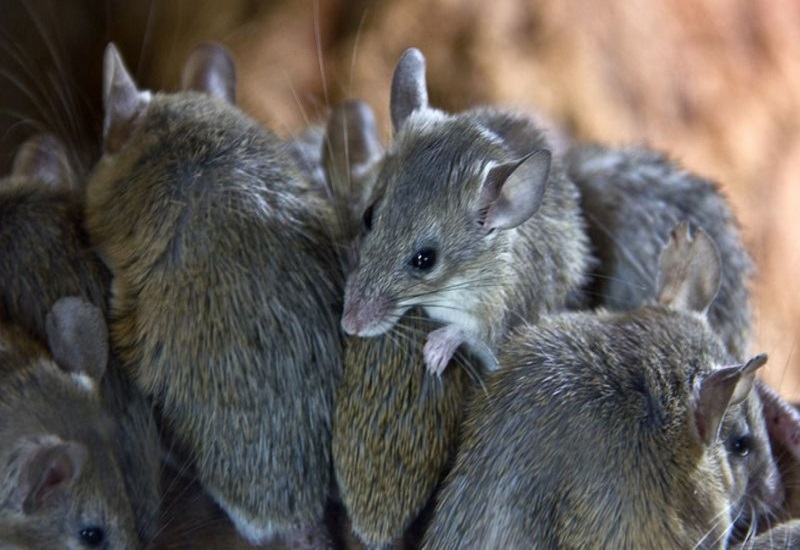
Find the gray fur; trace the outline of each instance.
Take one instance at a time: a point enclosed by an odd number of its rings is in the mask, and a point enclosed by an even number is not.
[[[92,251],[83,227],[83,203],[69,169],[64,145],[54,139],[37,137],[24,144],[15,162],[15,171],[7,178],[0,181],[0,256],[8,261],[0,262],[0,319],[19,325],[27,333],[43,344],[48,341],[46,322],[48,313],[57,301],[64,296],[78,296],[107,314],[106,295],[110,281],[109,275]],[[108,367],[104,364],[101,391],[106,416],[112,416],[116,435],[110,440],[115,448],[134,512],[138,532],[145,542],[159,529],[158,521],[160,494],[160,443],[150,405],[141,393],[131,386],[120,371],[116,358],[112,355]],[[43,168],[48,175],[44,181],[40,175]]]
[[[364,335],[384,330],[410,305],[422,306],[434,320],[446,321],[442,314],[462,314],[472,326],[470,336],[492,349],[510,327],[525,321],[534,321],[542,313],[563,308],[568,296],[579,287],[588,268],[588,244],[578,206],[578,194],[557,159],[553,159],[540,208],[529,220],[515,228],[487,233],[479,223],[481,186],[488,165],[510,162],[548,146],[542,134],[524,116],[486,108],[450,115],[429,109],[414,111],[405,121],[378,172],[373,195],[374,205],[373,226],[359,250],[360,263],[346,283],[344,326],[350,331],[362,321]],[[437,265],[432,272],[419,278],[410,272],[408,261],[417,248],[431,245],[439,250]]]
[[[479,376],[477,363],[460,356],[440,380],[429,375],[424,366],[422,350],[426,334],[436,326],[417,308],[405,315],[389,333],[372,338],[345,337],[341,380],[338,388],[333,427],[333,461],[340,497],[350,519],[349,531],[370,548],[407,544],[415,546],[416,526],[425,521],[418,516],[428,506],[454,450],[465,399],[472,387],[471,377]],[[361,218],[383,150],[378,139],[373,113],[367,103],[348,101],[336,106],[329,120],[322,157],[335,216],[330,225],[337,231],[344,266],[352,266],[351,256],[362,233]]]
[[[776,470],[755,391],[736,397],[744,401],[708,399],[713,410],[698,411],[699,392],[712,379],[712,390],[731,397],[734,387],[713,383],[714,374],[733,360],[703,316],[680,299],[644,306],[632,312],[582,312],[545,317],[516,331],[504,346],[499,359],[502,368],[488,378],[485,393],[476,393],[465,421],[462,440],[453,470],[446,480],[424,548],[690,548],[724,548],[736,537],[739,518],[746,524],[755,516],[769,515],[780,498]],[[706,445],[696,426],[707,417],[724,414],[718,437]],[[738,453],[736,443],[749,435],[756,445],[744,456]],[[734,368],[737,380],[750,375],[750,367]],[[759,482],[769,492],[756,497],[752,491]],[[690,278],[705,276],[694,268],[683,271]],[[693,288],[694,280],[681,283]],[[752,368],[764,363],[759,357]]]
[[[489,367],[494,367],[493,348],[509,328],[524,320],[534,320],[541,312],[561,308],[581,283],[588,265],[587,242],[577,204],[577,192],[556,161],[550,166],[541,205],[524,224],[505,230],[484,223],[495,204],[486,204],[485,186],[495,184],[492,167],[516,162],[537,150],[548,148],[545,137],[528,117],[490,108],[477,108],[453,116],[427,107],[427,99],[408,102],[393,90],[392,103],[399,102],[402,126],[395,125],[395,142],[375,171],[371,207],[375,228],[368,233],[359,249],[360,263],[347,280],[342,327],[349,333],[372,337],[389,329],[409,306],[421,306],[432,319],[446,324],[430,334],[424,350],[429,371],[440,373],[456,345],[463,343]],[[396,67],[393,87],[411,91],[424,85],[424,59],[419,51],[411,49],[403,56]],[[433,247],[437,252],[437,266],[428,273],[413,272],[409,266],[415,252]]]
[[[585,215],[593,247],[600,260],[587,291],[588,305],[605,307],[616,310],[628,310],[636,308],[652,295],[656,284],[657,259],[669,229],[683,219],[694,227],[703,227],[717,245],[722,259],[722,279],[718,297],[712,305],[709,314],[710,323],[720,334],[727,348],[740,360],[746,356],[751,334],[751,321],[748,286],[753,270],[753,263],[742,242],[739,228],[727,200],[715,183],[684,171],[662,154],[645,148],[614,149],[596,145],[574,147],[567,155],[565,160],[569,174],[581,191],[581,207]]]
[[[235,107],[210,95],[188,91],[172,94],[154,94],[118,153],[101,158],[87,186],[87,227],[113,274],[111,337],[137,386],[153,398],[181,445],[188,450],[204,488],[222,505],[243,535],[254,541],[318,526],[330,483],[330,437],[333,397],[340,368],[341,347],[336,321],[341,281],[329,234],[321,225],[326,206],[303,181],[284,144]]]
[[[0,326],[0,432],[0,546],[12,545],[24,548],[82,548],[81,530],[92,527],[101,528],[105,534],[104,548],[137,549],[140,545],[135,531],[133,514],[113,442],[115,426],[104,409],[96,388],[86,388],[73,379],[74,371],[66,372],[57,365],[42,346],[19,329],[4,322]],[[31,486],[23,474],[31,466],[34,470],[44,467],[40,460],[56,460],[47,447],[63,454],[61,460],[69,461],[68,477],[42,496],[34,497],[37,481]]]

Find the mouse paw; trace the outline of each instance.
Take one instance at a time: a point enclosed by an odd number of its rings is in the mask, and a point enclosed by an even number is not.
[[[465,340],[463,332],[458,326],[449,325],[435,330],[429,333],[426,343],[423,350],[426,366],[430,374],[441,375],[450,361],[456,350]]]

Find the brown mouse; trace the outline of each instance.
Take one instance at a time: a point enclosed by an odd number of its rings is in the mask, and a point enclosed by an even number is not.
[[[501,369],[488,378],[486,394],[477,392],[464,424],[463,440],[425,538],[425,548],[526,548],[533,546],[555,548],[727,548],[748,489],[747,471],[738,464],[747,458],[754,442],[744,420],[756,370],[767,361],[764,355],[736,364],[708,323],[706,312],[720,285],[720,259],[712,240],[700,229],[691,237],[686,223],[676,227],[660,257],[657,301],[630,312],[582,312],[550,316],[517,330],[499,355]],[[775,486],[772,503],[781,501]]]
[[[427,318],[423,311],[415,308],[406,313],[388,333],[369,338],[346,336],[333,422],[333,461],[339,496],[349,520],[345,535],[353,534],[348,546],[374,548],[414,546],[424,514],[454,450],[465,401],[476,377],[480,376],[480,365],[459,354],[440,380],[427,374],[422,353],[426,334],[438,326]],[[321,152],[328,195],[334,217],[330,222],[345,273],[354,267],[359,241],[362,236],[361,216],[384,152],[378,134],[373,111],[365,102],[350,100],[337,105],[330,115]]]
[[[68,297],[57,301],[45,319],[49,351],[22,329],[7,322],[0,323],[0,440],[0,548],[95,548],[122,549],[139,547],[131,506],[114,450],[114,423],[105,412],[99,393],[100,380],[105,371],[108,358],[108,336],[106,326],[100,310],[80,298]]]
[[[567,153],[564,161],[570,176],[580,190],[581,204],[594,252],[600,261],[594,268],[586,291],[589,305],[618,310],[633,310],[655,293],[658,257],[670,229],[680,221],[687,221],[694,227],[702,227],[716,243],[722,261],[722,276],[720,290],[708,313],[709,322],[735,357],[743,359],[747,353],[751,332],[751,319],[748,286],[753,270],[753,262],[743,244],[739,226],[726,198],[716,183],[686,171],[664,154],[644,147],[613,148],[596,144],[574,145]]]
[[[183,73],[183,90],[173,93],[152,93],[138,89],[113,45],[107,47],[104,65],[104,152],[87,183],[87,228],[112,275],[111,338],[137,387],[151,397],[180,444],[193,460],[200,484],[226,512],[242,535],[254,544],[282,537],[303,539],[320,525],[331,482],[330,436],[334,394],[340,367],[341,345],[337,322],[342,277],[324,221],[327,204],[314,196],[283,142],[235,107],[235,66],[224,47],[207,43],[192,51]]]
[[[45,317],[57,300],[64,296],[78,296],[98,307],[105,315],[110,276],[93,252],[83,226],[83,203],[80,182],[71,168],[66,144],[46,133],[27,140],[17,152],[11,174],[0,181],[0,255],[4,260],[0,265],[0,317],[21,327],[25,332],[43,343],[47,340]],[[133,509],[137,529],[143,541],[148,541],[158,530],[158,511],[160,500],[160,443],[150,405],[120,372],[113,353],[101,381],[100,394],[106,410],[112,416],[116,435],[112,437]]]
[[[588,243],[578,205],[578,193],[556,157],[552,156],[545,136],[526,116],[489,108],[477,108],[452,115],[428,106],[424,56],[412,47],[400,57],[393,76],[390,107],[395,138],[376,173],[371,201],[362,214],[366,233],[359,248],[358,266],[347,278],[342,326],[349,335],[376,336],[389,330],[408,308],[418,307],[443,326],[429,333],[424,350],[428,371],[441,374],[458,346],[466,343],[467,351],[478,355],[489,368],[494,367],[494,348],[510,328],[523,321],[534,321],[542,313],[563,309],[570,294],[582,284],[588,265]]]

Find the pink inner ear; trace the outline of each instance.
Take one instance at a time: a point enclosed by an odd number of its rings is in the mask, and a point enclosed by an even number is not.
[[[35,513],[57,489],[68,487],[78,476],[86,457],[86,449],[78,444],[61,442],[53,446],[46,445],[38,448],[28,459],[23,471],[20,486],[24,496],[22,507],[23,512],[27,514]]]

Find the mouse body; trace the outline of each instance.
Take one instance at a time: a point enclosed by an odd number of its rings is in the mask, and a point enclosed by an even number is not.
[[[138,387],[153,399],[166,423],[194,463],[201,485],[229,515],[241,535],[254,543],[301,533],[321,523],[330,485],[330,428],[336,382],[340,368],[341,344],[336,320],[341,286],[339,268],[323,221],[326,204],[305,184],[284,143],[235,107],[235,70],[229,54],[219,45],[202,45],[191,54],[183,73],[183,91],[169,94],[138,90],[112,44],[105,55],[105,151],[87,183],[87,228],[112,275],[111,335],[125,366]]]
[[[0,445],[0,548],[90,548],[127,549],[140,547],[132,510],[113,442],[116,433],[112,418],[105,412],[99,391],[108,358],[108,334],[100,309],[79,298],[67,297],[57,301],[46,318],[48,349],[21,328],[6,321],[0,323]]]
[[[633,310],[653,295],[657,281],[657,260],[670,229],[681,221],[687,221],[694,227],[702,227],[716,243],[722,263],[722,278],[719,292],[709,310],[709,321],[731,353],[741,360],[747,354],[751,336],[751,318],[748,285],[754,270],[753,262],[743,243],[739,226],[729,203],[717,184],[686,171],[664,154],[644,147],[613,148],[597,144],[577,144],[568,150],[564,161],[570,176],[580,190],[581,205],[594,253],[598,258],[586,290],[588,306],[600,306],[614,310]]]
[[[657,299],[629,312],[576,312],[544,317],[515,331],[500,353],[501,369],[487,378],[485,393],[476,393],[469,409],[455,465],[446,480],[425,540],[424,548],[614,547],[619,548],[727,548],[732,542],[738,517],[748,515],[748,460],[758,443],[767,445],[764,429],[752,430],[747,418],[755,372],[767,359],[762,355],[738,365],[709,325],[705,313],[719,286],[720,259],[712,240],[700,229],[690,238],[687,223],[674,229],[661,255]],[[763,500],[773,507],[783,499],[774,460],[770,455],[759,474],[772,481]]]
[[[27,334],[43,344],[47,339],[45,319],[55,302],[65,296],[77,296],[96,306],[106,316],[110,275],[93,252],[83,225],[83,208],[82,187],[69,165],[66,145],[51,135],[43,134],[29,139],[18,150],[11,173],[0,181],[0,255],[6,260],[0,263],[0,318],[19,327]],[[115,435],[109,439],[115,448],[131,502],[138,533],[143,542],[150,540],[159,529],[161,446],[150,404],[122,373],[113,352],[101,381],[99,391],[106,415],[110,415]]]
[[[376,171],[371,198],[362,216],[366,233],[359,248],[357,268],[347,277],[342,326],[349,335],[374,336],[384,333],[412,306],[421,307],[431,319],[444,325],[428,334],[424,354],[429,372],[441,373],[457,348],[463,344],[490,368],[494,368],[494,348],[509,328],[523,321],[534,321],[539,314],[563,308],[569,295],[582,283],[588,264],[588,244],[578,206],[578,192],[553,155],[544,136],[526,116],[485,107],[451,115],[428,106],[424,72],[424,57],[417,49],[405,51],[394,72],[390,104],[395,138]]]
[[[426,512],[454,451],[466,399],[481,374],[480,365],[459,353],[441,379],[428,375],[422,351],[427,333],[440,326],[430,320],[420,308],[412,308],[385,334],[368,338],[345,335],[341,378],[338,386],[333,425],[333,463],[339,497],[348,521],[342,527],[350,547],[383,548],[406,545],[414,547]],[[344,272],[348,273],[354,268],[363,231],[361,215],[384,154],[372,109],[365,102],[350,100],[335,106],[330,115],[319,157],[326,184],[325,196],[331,201],[334,218],[330,220]]]

